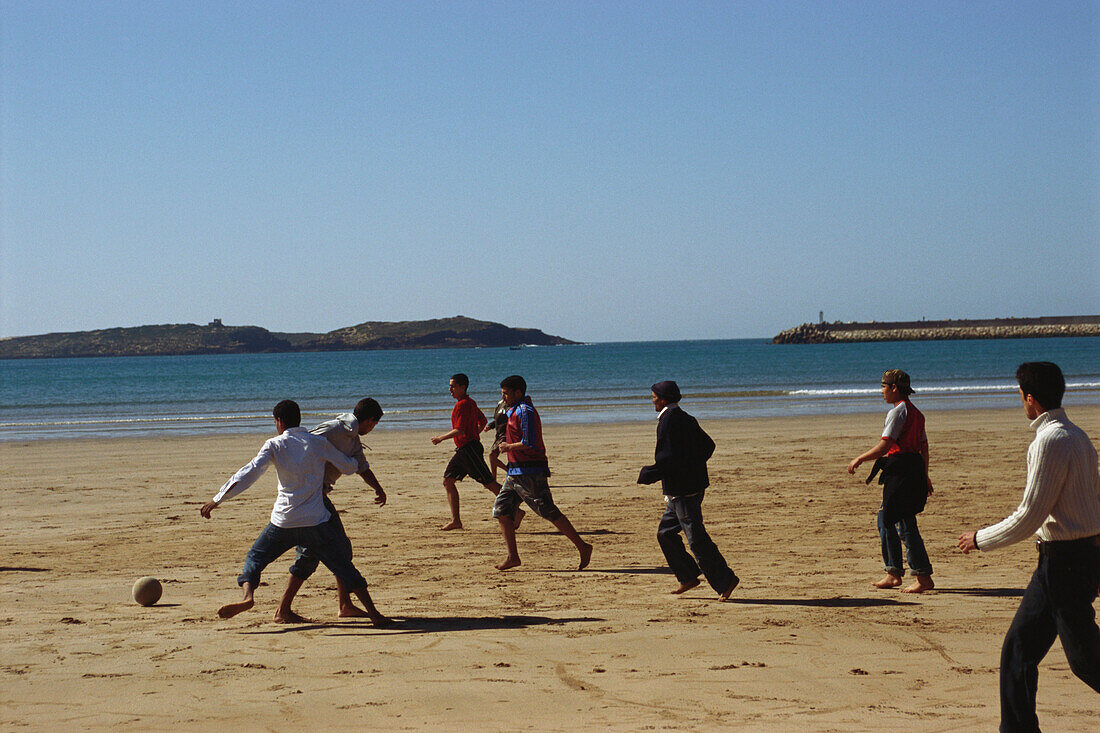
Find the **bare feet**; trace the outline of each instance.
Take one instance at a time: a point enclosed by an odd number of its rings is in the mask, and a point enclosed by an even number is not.
[[[917,575],[915,581],[911,584],[902,589],[902,593],[920,593],[931,589],[935,587],[930,575]]]
[[[447,531],[459,529],[463,528],[461,521],[453,521],[441,527],[441,531]]]
[[[374,627],[379,628],[384,628],[392,625],[393,621],[376,611],[371,614],[367,614],[370,618]]]
[[[496,566],[497,569],[503,571],[521,565],[520,557],[509,556],[504,562]]]
[[[526,513],[523,509],[517,509],[513,517],[514,529],[518,530],[523,519]]]
[[[725,601],[729,599],[732,593],[737,587],[739,584],[739,579],[735,576],[733,581],[726,591],[722,593],[719,597],[721,601]]]
[[[356,618],[369,617],[369,614],[364,610],[356,606],[352,603],[348,603],[347,605],[341,605],[338,616],[341,617],[354,617]]]
[[[589,565],[593,550],[593,546],[585,542],[580,549],[579,547],[580,555],[580,562],[578,567],[578,571],[583,570]]]
[[[880,580],[872,583],[873,586],[880,589],[885,589],[898,587],[902,584],[902,580],[900,576],[895,575],[888,573]]]
[[[671,593],[676,595],[684,593],[689,590],[698,586],[701,582],[697,579],[689,582],[682,583],[678,588],[674,589]]]
[[[253,607],[254,601],[250,599],[238,602],[227,604],[218,609],[218,616],[225,619],[231,618],[236,615]]]
[[[274,620],[279,623],[309,623],[309,620],[290,610],[282,612],[278,611],[277,610],[274,616]]]

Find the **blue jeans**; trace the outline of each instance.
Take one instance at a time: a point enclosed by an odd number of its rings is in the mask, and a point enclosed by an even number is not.
[[[720,594],[725,593],[737,579],[705,529],[701,512],[702,494],[688,497],[670,497],[658,528],[657,538],[668,564],[681,584],[693,582],[702,573],[715,591]],[[692,554],[688,553],[680,536],[682,530]]]
[[[281,528],[269,523],[260,534],[247,554],[242,571],[238,578],[238,584],[250,583],[253,588],[258,587],[261,573],[267,566],[292,547],[299,545],[308,548],[351,592],[366,587],[366,581],[352,564],[350,554],[346,549],[346,538],[332,527],[328,521],[311,527],[293,528]]]
[[[906,548],[906,558],[913,575],[931,575],[933,571],[924,543],[919,531],[915,515],[901,518],[894,526],[886,526],[883,517],[883,511],[879,510],[877,517],[877,524],[880,535],[882,555],[886,572],[899,577],[903,575],[902,550],[902,541]]]
[[[306,580],[315,572],[320,562],[319,557],[307,547],[300,545],[296,548],[296,560],[289,569],[290,573],[299,579]],[[326,494],[323,498],[324,507],[331,513],[328,522],[346,545],[344,550],[348,559],[352,558],[352,549],[350,541],[347,536],[338,512]]]
[[[1038,682],[1038,665],[1058,636],[1072,672],[1094,690],[1100,693],[1100,631],[1097,627],[1093,605],[1100,582],[1100,547],[1080,541],[1072,543],[1053,543],[1065,549],[1054,555],[1041,556],[1003,643],[1000,672],[1001,732],[1039,731],[1036,709],[1036,694]]]

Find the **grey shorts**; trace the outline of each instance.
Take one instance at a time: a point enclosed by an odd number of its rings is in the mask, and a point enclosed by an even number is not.
[[[561,511],[555,505],[548,484],[548,476],[535,474],[537,475],[509,475],[497,496],[494,504],[493,517],[513,516],[521,502],[525,502],[540,516],[552,522],[563,516]]]

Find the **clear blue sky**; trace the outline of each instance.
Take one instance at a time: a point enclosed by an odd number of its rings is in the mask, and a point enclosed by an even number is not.
[[[765,337],[824,313],[827,321],[1100,314],[1100,3],[1092,2],[261,2],[3,2],[0,9],[0,336],[221,319],[281,331],[324,331],[369,320],[412,320],[462,314],[585,340]]]

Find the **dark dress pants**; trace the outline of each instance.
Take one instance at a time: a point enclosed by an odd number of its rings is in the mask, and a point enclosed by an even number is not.
[[[668,564],[681,584],[694,582],[702,573],[715,591],[720,594],[725,593],[737,578],[706,531],[701,512],[702,494],[688,497],[670,497],[658,528],[658,541]],[[681,531],[692,553],[689,554],[680,535]]]
[[[1052,645],[1056,636],[1060,639],[1073,674],[1100,693],[1100,631],[1097,627],[1093,605],[1100,582],[1100,546],[1079,541],[1075,543],[1047,543],[1053,550],[1041,556],[1002,646],[1000,677],[1001,732],[1039,731],[1036,709],[1036,694],[1038,683],[1038,666]]]

